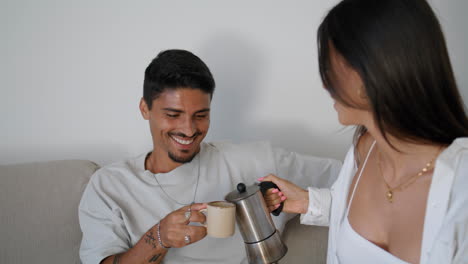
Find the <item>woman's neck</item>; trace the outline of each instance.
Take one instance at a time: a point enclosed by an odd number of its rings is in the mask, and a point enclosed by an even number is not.
[[[414,143],[399,139],[390,135],[387,135],[387,141],[381,132],[375,129],[368,129],[370,136],[376,140],[376,155],[379,155],[378,159],[383,169],[392,172],[387,174],[387,179],[389,182],[396,183],[400,182],[409,177],[418,173],[430,162],[432,163],[430,169],[434,168],[435,161],[440,153],[446,146],[435,143]]]

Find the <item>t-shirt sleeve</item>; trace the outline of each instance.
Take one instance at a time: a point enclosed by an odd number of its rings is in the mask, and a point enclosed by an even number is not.
[[[80,257],[83,264],[99,264],[105,258],[111,255],[127,251],[130,247],[130,239],[122,218],[118,209],[113,209],[106,198],[106,193],[99,186],[96,175],[94,175],[85,190],[82,197],[79,207],[79,221],[83,236],[80,249]]]

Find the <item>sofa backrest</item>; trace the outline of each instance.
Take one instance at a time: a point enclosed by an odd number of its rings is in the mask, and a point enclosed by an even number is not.
[[[78,206],[82,193],[92,174],[98,169],[98,165],[90,161],[74,160],[68,160],[0,166],[0,263],[12,264],[17,263],[80,263],[78,253],[81,240],[81,232],[78,220]]]
[[[79,248],[82,236],[78,220],[78,205],[85,187],[91,176],[99,167],[92,161],[72,160],[0,166],[0,263],[10,264],[29,263],[43,264],[68,263],[81,263],[79,259]],[[316,263],[326,263],[326,253],[328,228],[301,225],[297,216],[286,225],[283,238],[289,249],[287,255],[280,261],[285,264]]]

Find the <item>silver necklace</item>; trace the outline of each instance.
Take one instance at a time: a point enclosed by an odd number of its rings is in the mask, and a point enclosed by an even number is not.
[[[156,174],[153,174],[155,180],[158,185],[163,192],[169,199],[178,204],[184,206],[194,204],[197,192],[199,182],[200,174],[200,164],[201,154],[199,151],[198,156],[198,169],[197,180],[195,189],[193,197],[192,202],[187,204],[179,202],[173,198],[167,193],[159,182],[156,176]]]

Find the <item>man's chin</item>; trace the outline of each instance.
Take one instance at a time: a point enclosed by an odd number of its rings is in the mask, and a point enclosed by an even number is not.
[[[168,155],[171,160],[178,163],[186,163],[191,162],[196,155],[198,153],[194,153],[190,155],[186,155],[182,156],[181,155],[177,155],[171,152],[168,152]]]

